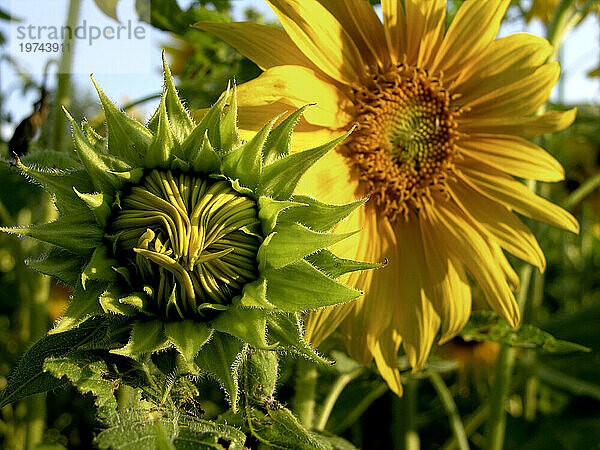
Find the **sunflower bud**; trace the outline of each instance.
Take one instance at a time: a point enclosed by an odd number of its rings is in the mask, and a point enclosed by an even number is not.
[[[289,155],[291,132],[305,108],[300,109],[278,123],[279,117],[270,121],[248,142],[240,142],[236,126],[237,110],[235,89],[225,93],[196,126],[180,100],[165,62],[165,86],[158,110],[145,126],[116,108],[96,85],[106,118],[107,138],[101,137],[85,122],[81,128],[69,115],[78,162],[50,152],[42,160],[31,154],[16,163],[24,175],[52,191],[60,218],[54,222],[26,228],[3,228],[5,232],[32,237],[53,245],[44,259],[30,263],[33,268],[56,277],[74,286],[74,295],[67,310],[52,332],[66,331],[97,315],[121,314],[132,329],[127,345],[115,349],[115,343],[106,343],[112,352],[132,357],[167,349],[176,349],[189,362],[221,382],[235,410],[238,393],[238,369],[251,347],[264,351],[282,348],[324,362],[304,341],[299,312],[353,300],[361,293],[339,283],[335,278],[350,271],[370,269],[378,265],[340,259],[327,249],[350,235],[330,233],[337,223],[363,204],[364,200],[341,206],[328,205],[311,198],[293,194],[301,177],[315,162],[344,139],[346,135],[320,147]]]

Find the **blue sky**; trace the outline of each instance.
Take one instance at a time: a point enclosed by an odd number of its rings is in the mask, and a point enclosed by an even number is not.
[[[162,83],[160,64],[161,45],[169,41],[169,34],[147,27],[149,39],[144,41],[141,47],[128,51],[124,49],[99,58],[99,47],[90,48],[78,43],[81,48],[75,48],[73,83],[80,89],[92,91],[89,74],[94,71],[94,77],[103,90],[119,105],[128,100],[140,98],[159,91]],[[586,77],[586,73],[598,65],[600,54],[598,18],[592,14],[573,32],[569,35],[565,43],[563,55],[564,98],[570,103],[589,102],[600,103],[600,82]],[[63,24],[66,17],[68,0],[0,0],[0,6],[14,15],[30,19],[30,24],[42,18],[51,24]],[[8,107],[16,123],[30,113],[32,104],[37,94],[24,95],[15,88],[19,86],[18,78],[5,62],[0,62],[0,89],[9,93]],[[243,11],[250,6],[262,12],[270,20],[276,19],[266,3],[260,0],[235,0],[234,5],[234,20],[243,20]],[[92,0],[82,0],[81,18],[85,18],[90,23],[113,26],[117,23],[99,12]],[[35,58],[11,50],[22,65],[27,66],[36,79],[40,80],[46,55]],[[523,31],[539,35],[543,33],[541,23],[535,21],[527,26],[523,23],[512,23],[503,27],[500,34],[505,35]],[[121,0],[118,9],[118,15],[122,23],[135,18],[134,0]],[[130,70],[132,60],[142,62],[137,69],[140,73],[121,73]],[[156,107],[156,102],[147,102],[142,109],[147,114]],[[0,29],[9,36],[10,31],[6,23],[1,23]],[[12,132],[8,127],[1,131],[5,137]],[[178,0],[183,7],[190,0]],[[51,2],[53,8],[47,8]]]

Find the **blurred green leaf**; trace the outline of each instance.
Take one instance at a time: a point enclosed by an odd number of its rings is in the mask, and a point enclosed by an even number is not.
[[[515,347],[536,349],[551,353],[567,353],[580,351],[589,352],[590,348],[574,343],[557,339],[549,333],[529,324],[521,326],[519,329],[512,329],[509,324],[495,313],[490,311],[477,311],[472,314],[471,318],[459,335],[466,341],[491,341]]]
[[[98,7],[103,13],[112,18],[118,22],[119,21],[117,15],[116,10],[119,0],[94,0],[94,1]]]

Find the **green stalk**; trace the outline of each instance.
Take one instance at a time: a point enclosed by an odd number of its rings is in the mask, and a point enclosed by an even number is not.
[[[67,33],[63,42],[63,49],[69,48],[71,51],[63,51],[59,64],[57,79],[57,85],[54,102],[52,131],[50,143],[51,150],[59,151],[63,150],[64,142],[66,134],[66,124],[62,110],[63,105],[68,107],[70,102],[70,85],[71,71],[75,41],[70,39]],[[66,25],[74,29],[77,24],[81,4],[81,0],[71,0],[69,6]]]
[[[295,394],[293,400],[294,409],[301,423],[308,429],[312,429],[314,421],[314,416],[316,400],[316,388],[318,376],[318,372],[314,364],[301,358],[298,362],[296,369],[297,372],[295,386]]]
[[[485,422],[489,414],[489,405],[485,403],[480,407],[464,421],[464,427],[467,438],[477,431],[481,425]],[[455,436],[447,441],[441,449],[442,450],[455,450],[458,444]]]
[[[344,389],[347,385],[364,373],[365,369],[361,367],[347,373],[343,374],[335,381],[323,403],[320,414],[316,421],[315,428],[317,430],[324,430],[330,415],[337,400]]]
[[[461,417],[455,402],[451,393],[442,378],[438,373],[433,372],[429,375],[429,379],[436,391],[448,416],[451,428],[457,443],[459,450],[469,450],[469,446],[467,437]]]
[[[392,400],[393,424],[392,434],[395,448],[407,450],[418,450],[420,447],[420,440],[416,423],[416,417],[418,406],[418,381],[410,377],[405,384],[403,397],[399,398],[394,395]]]
[[[388,391],[387,383],[379,383],[376,387],[363,397],[361,401],[354,405],[352,409],[345,415],[345,419],[334,429],[330,430],[335,434],[341,434],[354,424],[371,405],[376,400]]]

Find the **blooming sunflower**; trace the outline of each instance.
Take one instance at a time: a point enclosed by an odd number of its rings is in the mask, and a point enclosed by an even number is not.
[[[387,267],[373,272],[349,275],[349,282],[368,292],[352,305],[324,309],[308,314],[307,335],[316,346],[340,324],[350,355],[366,364],[374,358],[383,377],[397,394],[402,391],[395,359],[401,343],[414,369],[422,366],[441,327],[440,343],[454,337],[469,319],[471,304],[470,276],[480,285],[490,306],[514,327],[519,323],[519,310],[513,294],[520,280],[505,257],[506,251],[544,270],[545,258],[534,236],[515,213],[576,232],[579,224],[568,212],[542,198],[514,177],[546,181],[563,180],[563,168],[553,157],[527,139],[565,128],[573,121],[576,111],[535,113],[545,103],[559,75],[559,64],[546,62],[552,50],[547,40],[524,33],[495,39],[510,0],[464,2],[446,31],[446,0],[382,0],[383,24],[366,0],[269,0],[284,29],[249,23],[200,23],[195,25],[224,39],[265,71],[258,78],[240,86],[241,129],[253,134],[262,119],[260,108],[267,108],[271,114],[308,102],[317,103],[297,129],[295,146],[330,138],[357,124],[357,129],[337,152],[332,152],[303,177],[299,188],[322,195],[330,203],[342,203],[369,196],[368,206],[340,224],[338,230],[359,226],[363,232],[335,248],[339,253],[369,260],[389,260]]]
[[[267,350],[280,349],[294,351],[314,360],[324,362],[304,341],[299,312],[355,299],[361,293],[334,280],[346,272],[378,266],[338,258],[326,248],[351,236],[329,232],[337,223],[365,202],[360,201],[342,206],[329,206],[309,197],[294,194],[297,183],[307,169],[336,145],[339,139],[305,152],[289,154],[291,132],[304,110],[298,109],[274,128],[275,119],[269,120],[254,138],[242,144],[236,129],[237,113],[235,92],[223,95],[198,125],[194,124],[179,99],[168,66],[164,63],[165,82],[160,107],[146,126],[117,109],[96,85],[107,122],[107,139],[100,136],[85,122],[82,129],[67,112],[73,131],[74,146],[79,161],[51,151],[29,156],[15,163],[25,176],[52,192],[60,218],[53,222],[30,227],[0,228],[4,232],[35,238],[53,245],[44,259],[29,263],[33,268],[58,278],[74,287],[71,303],[52,333],[58,333],[73,329],[92,317],[121,317],[120,328],[131,329],[128,343],[108,342],[106,348],[129,358],[168,349],[180,352],[188,364],[216,378],[226,390],[234,410],[237,402],[239,366],[252,348]],[[229,98],[231,106],[223,112]]]

